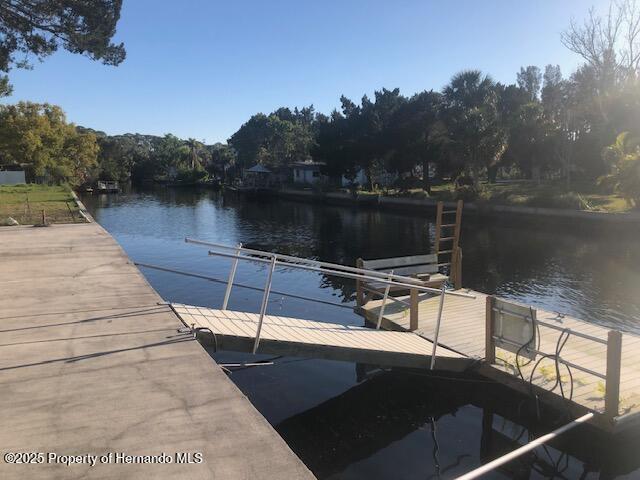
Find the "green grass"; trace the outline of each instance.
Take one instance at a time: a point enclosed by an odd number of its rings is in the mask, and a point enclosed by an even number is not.
[[[477,203],[484,203],[500,205],[522,206],[566,209],[609,212],[613,213],[629,211],[633,208],[625,199],[615,194],[606,194],[598,191],[598,187],[588,183],[574,182],[570,190],[566,189],[566,185],[563,181],[538,183],[527,181],[513,181],[515,182],[488,184],[482,182],[479,197],[473,200],[467,200]],[[414,189],[402,194],[393,191],[389,194],[416,198],[431,198],[435,200],[453,201],[458,197],[452,182],[433,186],[431,196],[419,189]]]
[[[52,186],[27,184],[8,186],[0,186],[0,221],[12,217],[21,224],[31,225],[42,223],[42,212],[44,209],[48,223],[74,223],[86,221],[80,214],[69,187],[65,186]]]

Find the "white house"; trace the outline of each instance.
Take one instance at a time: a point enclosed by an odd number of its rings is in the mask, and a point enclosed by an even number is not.
[[[25,176],[25,172],[23,170],[15,171],[8,170],[0,171],[0,185],[7,185],[26,184]]]
[[[321,167],[325,165],[325,163],[308,160],[303,162],[296,162],[292,164],[293,176],[293,182],[301,184],[314,184],[320,181],[322,177],[321,171]]]
[[[341,181],[342,187],[348,187],[354,184],[357,184],[362,186],[368,184],[368,180],[364,170],[359,168],[356,173],[355,177],[352,181],[343,175]],[[398,179],[398,175],[395,173],[391,173],[384,171],[382,173],[378,174],[373,177],[373,183],[386,187],[390,186]]]

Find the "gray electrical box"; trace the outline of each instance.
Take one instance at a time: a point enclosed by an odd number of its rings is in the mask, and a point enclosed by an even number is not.
[[[518,353],[522,357],[534,360],[536,357],[535,349],[537,341],[537,334],[535,326],[536,322],[536,310],[529,307],[510,302],[496,298],[494,303],[493,322],[493,330],[496,346],[513,353]]]

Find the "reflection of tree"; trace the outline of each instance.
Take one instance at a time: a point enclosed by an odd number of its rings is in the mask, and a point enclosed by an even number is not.
[[[248,247],[334,263],[355,266],[357,257],[376,258],[427,253],[431,248],[428,233],[428,221],[422,217],[383,213],[375,210],[338,207],[283,201],[273,201],[257,205],[250,202],[234,204],[240,221],[252,227],[241,233],[246,234],[243,240]],[[324,275],[320,286],[338,290],[344,300],[352,300],[355,290],[355,282],[350,279]]]
[[[276,429],[319,479],[340,472],[353,463],[367,458],[391,444],[402,439],[414,431],[428,427],[431,418],[438,418],[447,414],[454,414],[459,407],[466,404],[465,392],[471,388],[471,384],[458,388],[443,388],[442,381],[396,373],[388,373],[376,376],[313,408],[289,418],[276,425]]]
[[[548,432],[567,422],[563,416],[559,419],[557,411],[543,409],[541,421],[536,417],[534,403],[503,386],[472,375],[453,376],[431,375],[427,372],[395,370],[373,376],[343,393],[301,413],[295,414],[274,427],[318,478],[324,478],[341,472],[351,465],[368,458],[398,441],[418,441],[404,439],[416,431],[425,430],[438,449],[432,451],[426,443],[425,450],[433,455],[431,466],[445,474],[458,465],[465,456],[478,457],[484,462],[513,450],[527,441],[527,432],[535,437]],[[600,472],[600,478],[611,478],[632,472],[640,467],[640,459],[629,445],[637,445],[638,432],[612,438],[608,434],[586,427],[570,431],[548,445],[552,455],[547,458],[545,454],[525,456],[509,465],[502,473],[511,473],[519,478],[531,470],[544,471],[549,475],[565,466],[564,460],[552,466],[551,459],[571,457],[572,469],[557,478],[573,478],[572,473],[582,470]],[[454,435],[446,431],[445,422],[437,423],[442,417],[455,416],[460,407],[474,404],[482,413],[482,434],[478,451],[454,448],[446,440],[458,437],[458,441],[473,431],[472,427]],[[432,437],[432,426],[437,424],[436,435]],[[398,477],[402,476],[402,467],[398,466]],[[520,438],[508,425],[515,426]],[[590,441],[584,441],[587,433]]]

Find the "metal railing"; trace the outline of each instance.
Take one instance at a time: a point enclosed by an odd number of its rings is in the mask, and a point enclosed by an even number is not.
[[[557,325],[538,319],[533,320],[533,329],[543,327],[560,333],[556,345],[554,353],[541,351],[539,341],[538,346],[525,344],[520,344],[495,334],[492,319],[487,318],[485,357],[491,364],[495,359],[496,340],[510,345],[516,348],[526,350],[540,356],[540,360],[535,363],[530,374],[529,383],[533,382],[536,369],[541,360],[548,358],[556,362],[556,371],[561,363],[569,369],[574,369],[595,377],[604,381],[604,415],[612,420],[618,416],[620,407],[620,385],[622,354],[622,335],[620,331],[614,330],[608,330],[606,339],[595,335],[578,331],[572,328]],[[605,347],[604,362],[605,372],[599,371],[580,364],[575,358],[571,361],[563,358],[561,352],[570,337],[577,337]],[[511,316],[521,317],[528,321],[532,320],[532,316],[510,311],[506,311],[495,305],[494,297],[487,296],[487,317],[491,313],[491,318],[496,313],[500,315],[507,313]],[[557,370],[557,380],[562,386],[562,379]],[[569,370],[572,389],[573,391],[573,376]],[[516,367],[519,371],[518,359],[516,355]]]
[[[185,238],[185,242],[214,248],[208,251],[209,255],[233,259],[227,282],[223,300],[222,309],[226,311],[235,280],[239,260],[269,265],[265,286],[261,289],[244,285],[235,284],[240,287],[263,291],[258,323],[252,352],[256,353],[259,346],[263,322],[265,317],[273,280],[273,274],[278,266],[312,272],[349,279],[374,281],[385,286],[385,291],[381,305],[376,328],[380,328],[385,305],[389,299],[405,304],[407,303],[389,296],[391,286],[414,290],[423,294],[436,294],[440,296],[438,313],[432,351],[430,368],[434,369],[439,334],[442,318],[445,296],[450,295],[468,298],[475,298],[475,296],[462,292],[446,290],[445,285],[438,289],[424,286],[422,280],[407,276],[397,275],[392,272],[382,272],[304,258],[247,248],[240,243],[234,246]],[[223,281],[212,277],[144,263],[136,263],[144,267],[201,278],[222,283]],[[334,305],[335,304],[324,300],[272,291],[276,293],[304,300]],[[339,303],[335,306],[344,306]]]

